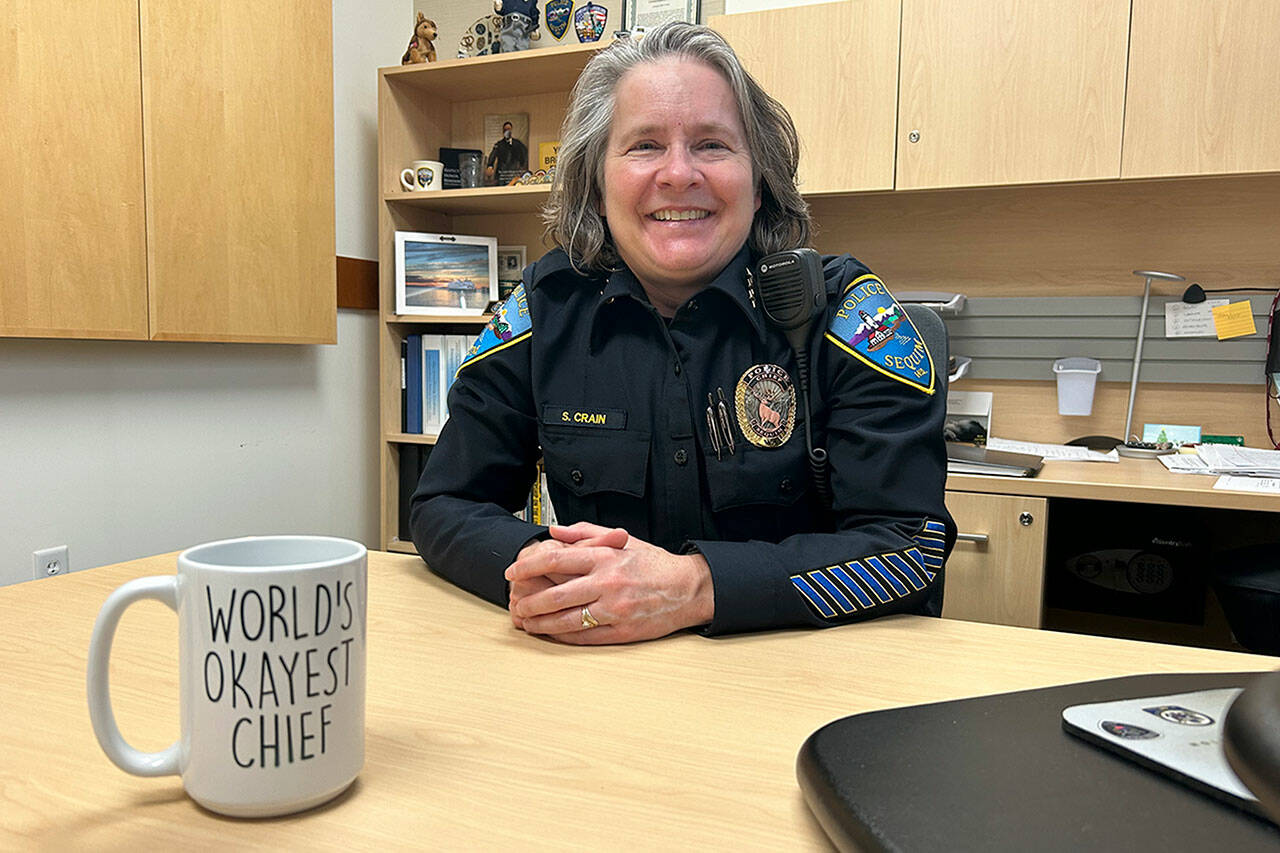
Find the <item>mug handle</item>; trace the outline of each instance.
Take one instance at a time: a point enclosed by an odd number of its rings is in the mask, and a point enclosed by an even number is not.
[[[180,743],[176,742],[161,752],[143,752],[129,745],[123,738],[116,723],[109,695],[109,659],[116,629],[125,609],[134,602],[145,599],[158,600],[177,612],[178,576],[171,575],[138,578],[122,585],[107,598],[95,622],[90,645],[87,674],[87,691],[90,716],[94,732],[103,751],[119,768],[135,775],[148,777],[180,774]]]
[[[400,174],[400,181],[404,189],[408,191],[417,191],[414,181],[416,176],[415,170],[408,168],[404,168]]]

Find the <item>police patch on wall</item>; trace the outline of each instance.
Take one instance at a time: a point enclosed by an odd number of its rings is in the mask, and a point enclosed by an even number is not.
[[[773,364],[759,364],[748,368],[738,380],[735,393],[736,412],[739,426],[745,438],[753,445],[764,448],[778,448],[790,438],[795,424],[796,393],[789,374],[783,367]]]
[[[847,287],[826,334],[828,339],[842,349],[882,373],[928,394],[934,393],[934,368],[931,357],[918,332],[905,312],[876,276],[868,274],[856,279]]]
[[[533,330],[523,283],[515,288],[472,345],[457,371],[459,371],[491,354],[514,344],[530,336]]]

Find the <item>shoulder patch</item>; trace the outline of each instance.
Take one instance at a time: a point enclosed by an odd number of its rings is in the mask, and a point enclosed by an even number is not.
[[[459,367],[458,372],[493,353],[513,345],[531,336],[532,326],[524,285],[520,284],[512,292],[506,301],[500,307],[469,349],[466,356]]]
[[[906,313],[876,276],[867,273],[855,279],[846,288],[827,330],[826,338],[838,347],[881,373],[930,395],[934,393],[935,372],[931,357],[919,333]]]

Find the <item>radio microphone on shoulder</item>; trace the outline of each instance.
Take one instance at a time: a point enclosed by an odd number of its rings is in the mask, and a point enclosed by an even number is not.
[[[756,264],[756,285],[761,307],[768,321],[783,332],[796,357],[800,390],[805,412],[805,440],[815,488],[823,503],[829,506],[831,498],[826,468],[827,454],[824,448],[813,447],[809,393],[811,371],[809,361],[808,340],[814,319],[825,317],[827,297],[820,255],[812,248],[799,248],[767,255]]]

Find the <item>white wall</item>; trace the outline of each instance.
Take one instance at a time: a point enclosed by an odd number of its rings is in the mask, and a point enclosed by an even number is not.
[[[330,533],[377,545],[378,528],[377,313],[340,310],[337,346],[0,340],[0,584],[30,579],[32,550],[68,544],[72,569],[78,570],[230,536],[278,532]],[[376,68],[397,64],[412,23],[412,0],[337,0],[333,3],[337,255],[377,258],[376,131]]]

